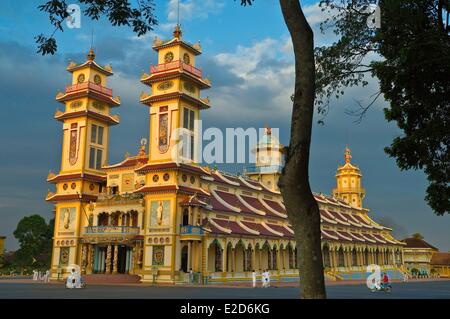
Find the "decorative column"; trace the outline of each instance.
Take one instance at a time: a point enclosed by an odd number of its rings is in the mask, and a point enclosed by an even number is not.
[[[87,269],[87,273],[91,273],[93,272],[94,258],[94,246],[89,244],[88,247],[88,260]]]
[[[261,264],[262,260],[262,250],[260,246],[259,253],[259,270],[262,270],[262,262]]]
[[[114,245],[114,250],[113,267],[113,274],[116,274],[117,273],[118,263],[118,245]]]
[[[82,244],[81,259],[81,273],[84,274],[86,273],[87,261],[87,246],[86,244]]]
[[[188,254],[187,269],[188,267],[187,272],[190,272],[190,270],[192,267],[192,242],[190,241],[188,241]],[[190,217],[190,213],[189,211],[189,215]]]
[[[231,251],[231,272],[234,273],[235,273],[235,272],[236,267],[235,269],[236,264],[235,266],[236,261],[235,254],[235,250],[232,246]]]
[[[281,249],[277,250],[279,251],[275,250],[276,256],[276,267],[278,271],[278,273],[279,275],[282,269],[281,256]]]
[[[111,264],[112,246],[110,245],[107,246],[106,259],[106,272],[107,274],[111,273]]]
[[[227,256],[227,244],[226,239],[223,244],[224,244],[224,248],[222,248],[222,270],[223,276],[225,276],[227,269],[227,261],[228,263]]]

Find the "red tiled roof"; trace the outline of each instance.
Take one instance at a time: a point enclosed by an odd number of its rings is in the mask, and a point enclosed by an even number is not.
[[[401,241],[407,244],[406,245],[405,247],[410,248],[429,248],[437,251],[438,249],[422,239],[418,238],[410,237],[412,238],[406,238]]]
[[[211,230],[211,232],[209,233],[220,235],[228,235],[228,233],[223,231],[222,231],[216,227],[211,223],[207,220],[209,219],[204,219],[202,225],[205,228],[207,228]]]
[[[262,211],[266,213],[266,216],[278,218],[280,218],[281,217],[273,213],[262,204],[260,200],[256,198],[243,195],[240,195],[243,200],[251,206],[258,210]]]
[[[55,120],[62,121],[66,119],[82,116],[85,116],[99,120],[109,123],[110,125],[114,125],[119,124],[119,120],[109,115],[105,115],[91,111],[87,110],[84,111],[68,112],[63,113],[60,115],[55,116]]]
[[[328,215],[332,216],[334,220],[341,224],[346,225],[350,224],[349,223],[341,217],[338,213],[331,211],[327,211],[328,213]]]
[[[354,218],[364,226],[368,227],[369,228],[373,228],[373,226],[367,221],[362,217],[358,215],[353,215]]]
[[[237,222],[233,221],[217,219],[212,218],[212,220],[220,226],[231,230],[233,234],[244,235],[254,236],[256,235],[250,232],[249,232],[240,226]]]
[[[275,201],[270,200],[266,199],[262,199],[264,202],[274,210],[280,213],[281,214],[286,214],[286,212],[284,208],[278,203]]]
[[[241,221],[243,224],[251,229],[258,231],[260,234],[260,236],[277,237],[281,237],[271,232],[265,228],[262,224],[253,222],[245,221]],[[271,226],[270,224],[269,227]]]
[[[109,165],[102,167],[102,169],[107,170],[113,169],[130,167],[134,167],[140,164],[144,164],[147,163],[148,159],[148,155],[143,155],[145,156],[138,156],[130,157],[121,162],[117,164]]]
[[[97,200],[97,196],[93,195],[85,194],[78,195],[80,194],[69,194],[65,195],[55,195],[45,200],[53,202],[64,201],[81,201],[86,202],[95,201]]]
[[[290,238],[293,238],[294,236],[294,234],[293,234],[287,230],[284,226],[272,224],[268,224],[269,227],[274,230],[283,234],[283,236]]]
[[[137,169],[136,172],[142,173],[150,171],[162,170],[167,169],[179,169],[179,170],[198,174],[205,175],[209,175],[205,170],[200,167],[196,165],[193,165],[182,163],[178,165],[174,162],[168,162],[170,163],[152,164],[150,163],[143,166]]]
[[[450,266],[450,253],[444,252],[436,252],[434,253],[433,254],[430,263],[430,264],[435,265],[439,265]]]
[[[196,197],[192,198],[188,198],[180,203],[181,206],[197,206],[204,207],[208,205],[205,202],[201,201]]]
[[[203,189],[199,188],[194,188],[183,186],[179,186],[178,188],[174,185],[165,185],[163,186],[146,186],[138,189],[133,192],[136,193],[142,193],[163,192],[183,192],[192,195],[196,193],[205,195],[209,196],[209,193],[205,192]]]
[[[83,179],[87,181],[98,182],[102,182],[106,181],[106,176],[102,176],[90,174],[85,174],[77,173],[75,174],[71,174],[57,175],[51,178],[47,179],[47,181],[51,183],[55,183],[64,181],[77,180]]]

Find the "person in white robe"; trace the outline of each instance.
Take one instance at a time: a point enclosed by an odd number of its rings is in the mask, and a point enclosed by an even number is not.
[[[50,271],[48,270],[46,270],[44,277],[44,283],[49,283],[50,279]]]
[[[267,288],[268,278],[267,274],[268,276],[268,274],[266,270],[264,270],[262,274],[262,286],[265,288]]]
[[[31,280],[36,281],[38,280],[38,272],[35,270],[33,270],[33,279]]]
[[[256,286],[257,275],[255,270],[253,270],[252,273],[252,285],[254,289]]]
[[[267,275],[266,273],[267,281],[267,287],[270,287],[270,273],[267,269]]]

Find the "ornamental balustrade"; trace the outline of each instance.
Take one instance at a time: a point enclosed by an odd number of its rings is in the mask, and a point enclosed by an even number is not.
[[[87,89],[92,90],[105,95],[112,97],[112,89],[102,86],[92,82],[88,81],[88,82],[79,83],[74,85],[66,86],[65,91],[65,93],[71,93]]]
[[[164,63],[156,65],[152,65],[150,68],[150,73],[153,74],[166,71],[180,69],[178,70],[186,71],[200,78],[202,78],[202,70],[193,66],[183,62],[183,61],[178,60],[172,62]]]
[[[203,235],[203,230],[200,226],[188,225],[180,225],[180,234],[183,235]]]
[[[126,226],[88,226],[86,227],[85,228],[85,235],[99,235],[103,234],[108,235],[135,235],[139,234],[139,229],[138,227]]]

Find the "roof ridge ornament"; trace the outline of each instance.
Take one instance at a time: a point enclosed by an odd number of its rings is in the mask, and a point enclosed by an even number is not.
[[[176,24],[173,34],[174,38],[179,39],[177,40],[181,40],[182,34],[182,32],[179,24],[177,22],[177,26]]]
[[[95,54],[93,48],[91,47],[87,56],[88,60],[90,61],[94,61],[95,57]]]
[[[345,149],[345,162],[348,164],[350,164],[350,161],[352,157],[351,155],[351,151],[349,147],[348,148],[348,144]]]

